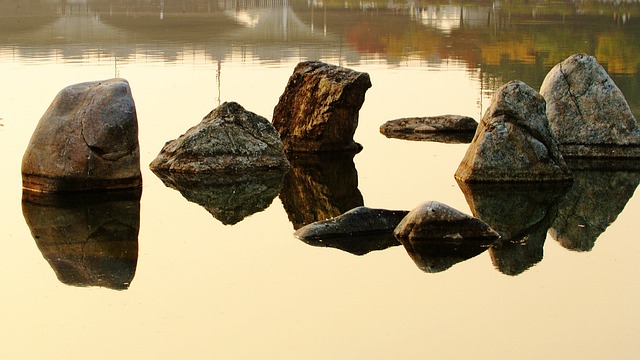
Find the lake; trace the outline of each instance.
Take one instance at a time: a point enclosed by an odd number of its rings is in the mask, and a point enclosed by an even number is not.
[[[292,235],[303,224],[338,215],[358,205],[391,210],[411,210],[424,201],[436,200],[470,215],[475,210],[453,177],[468,144],[386,138],[378,129],[386,121],[403,117],[457,114],[480,120],[498,86],[518,78],[537,90],[549,69],[573,53],[593,54],[624,93],[636,117],[640,116],[640,4],[636,1],[445,2],[248,0],[236,1],[0,0],[0,152],[5,169],[0,180],[2,205],[0,255],[0,359],[143,359],[424,359],[634,359],[640,357],[640,287],[639,196],[635,192],[640,176],[636,171],[576,171],[573,187],[554,195],[506,185],[480,194],[502,209],[486,217],[516,223],[516,241],[500,242],[466,257],[454,252],[442,260],[392,241],[372,244],[366,242],[305,243]],[[364,149],[354,156],[299,159],[292,172],[276,183],[222,187],[208,201],[168,187],[147,168],[165,142],[176,138],[224,101],[234,101],[269,120],[296,63],[315,59],[369,73],[373,86],[367,91],[354,138]],[[59,90],[71,84],[115,77],[128,79],[137,108],[143,182],[142,197],[114,195],[58,205],[23,201],[20,165],[33,130]]]

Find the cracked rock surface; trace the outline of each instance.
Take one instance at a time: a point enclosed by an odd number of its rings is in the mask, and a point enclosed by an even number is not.
[[[564,145],[590,145],[594,146],[607,145],[625,146],[629,145],[636,146],[640,145],[640,130],[624,96],[605,70],[597,61],[595,57],[584,54],[575,54],[558,64],[547,74],[540,88],[540,93],[546,101],[547,105],[546,111],[551,130],[561,145],[561,149],[565,155]],[[580,155],[569,152],[568,155]]]
[[[137,115],[135,105],[128,82],[123,79],[110,79],[102,81],[87,82],[71,85],[61,90],[40,120],[32,136],[22,161],[23,187],[28,190],[40,192],[64,192],[125,189],[141,187],[142,182],[140,170]]]
[[[499,88],[494,95],[490,106],[485,113],[477,129],[475,136],[455,174],[456,178],[464,182],[517,182],[562,181],[571,180],[571,174],[559,151],[557,142],[551,133],[545,112],[545,101],[536,91],[521,81],[512,81]]]

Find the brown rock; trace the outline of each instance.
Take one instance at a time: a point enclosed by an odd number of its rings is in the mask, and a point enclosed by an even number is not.
[[[369,75],[342,67],[331,65],[316,61],[299,62],[290,78],[284,92],[275,108],[272,121],[282,140],[286,151],[316,152],[331,151],[359,151],[362,147],[352,139],[358,124],[359,111],[364,101],[366,92],[371,86]]]

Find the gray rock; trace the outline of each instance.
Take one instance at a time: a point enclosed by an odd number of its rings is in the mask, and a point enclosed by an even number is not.
[[[136,188],[142,185],[139,154],[138,129],[136,110],[128,82],[122,78],[82,83],[69,86],[60,91],[37,125],[23,158],[22,165],[23,189],[40,192],[62,192],[108,190]]]
[[[525,182],[548,181],[565,181],[571,179],[571,174],[558,149],[557,143],[550,131],[545,111],[545,101],[537,92],[523,82],[512,81],[499,88],[494,95],[490,106],[487,110],[465,155],[455,174],[456,179],[466,182]]]
[[[431,141],[447,143],[469,143],[472,139],[478,124],[474,119],[466,116],[456,115],[441,115],[439,116],[402,118],[388,121],[380,127],[380,132],[389,138],[396,138],[405,140],[422,141]]]
[[[623,94],[599,63],[595,57],[584,54],[575,54],[558,64],[548,73],[543,82],[540,91],[547,103],[547,115],[551,129],[561,146],[561,150],[564,156],[613,157],[640,157],[640,129]]]
[[[197,125],[191,128],[177,139],[167,142],[158,155],[150,164],[150,168],[155,171],[164,171],[188,173],[219,172],[228,174],[232,177],[244,172],[271,170],[279,169],[286,172],[290,166],[285,156],[282,143],[276,131],[270,123],[263,117],[246,110],[236,102],[225,102],[212,111]]]
[[[436,201],[428,201],[421,204],[407,214],[394,230],[394,235],[399,239],[441,241],[455,243],[478,241],[482,242],[495,240],[499,238],[499,234],[482,221]]]
[[[324,220],[309,224],[299,229],[294,233],[295,237],[310,245],[324,247],[334,247],[358,255],[362,255],[375,250],[382,250],[392,246],[401,245],[393,235],[392,232],[408,211],[400,211],[380,209],[373,209],[361,206],[346,212],[334,218]]]
[[[366,91],[372,86],[368,74],[337,66],[331,65],[316,61],[300,62],[294,70],[278,103],[274,109],[272,123],[279,132],[286,151],[316,152],[329,151],[359,151],[362,147],[352,139],[358,124],[359,111],[364,101]]]

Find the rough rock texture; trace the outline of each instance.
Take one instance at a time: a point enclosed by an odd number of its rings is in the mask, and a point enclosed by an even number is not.
[[[575,179],[573,185],[567,194],[563,197],[558,206],[558,215],[555,219],[548,233],[565,248],[576,251],[590,251],[594,246],[597,239],[617,218],[633,195],[640,182],[640,172],[634,171],[574,171]]]
[[[568,156],[640,157],[640,128],[623,94],[599,63],[595,57],[584,54],[575,54],[558,64],[548,73],[543,82],[540,91],[547,103],[547,115],[551,129],[560,144],[563,155]]]
[[[69,86],[60,91],[37,125],[22,160],[23,187],[28,190],[40,192],[66,192],[123,189],[140,187],[142,183],[140,168],[137,119],[136,110],[128,82],[123,79],[110,79],[110,80],[82,83]]]
[[[140,220],[140,204],[141,188],[136,189],[94,193],[52,194],[40,194],[27,191],[23,193],[22,205],[24,218],[39,249],[62,283],[75,286],[99,286],[119,290],[127,289],[134,277],[136,271],[138,254],[138,236]]]
[[[417,207],[409,212],[398,225],[394,231],[394,235],[400,239],[404,238],[414,240],[418,239],[436,241],[442,241],[456,243],[476,241],[482,242],[495,240],[499,238],[499,234],[482,221],[472,217],[437,201],[428,201],[421,204]]]
[[[300,62],[295,68],[278,103],[274,109],[273,118],[273,124],[280,134],[286,150],[291,151],[313,152],[330,151],[359,151],[362,147],[352,139],[358,124],[359,111],[363,104],[366,91],[372,86],[368,74],[337,66],[331,65],[316,61]]]
[[[220,178],[215,174],[207,173],[197,174],[170,172],[154,172],[166,186],[179,191],[186,200],[199,204],[217,219],[225,225],[234,225],[250,215],[266,210],[279,193],[283,184],[284,173],[280,171],[259,171],[238,175],[234,180],[224,177]]]
[[[380,132],[389,138],[394,138],[417,141],[431,141],[449,143],[469,143],[472,139],[478,124],[473,118],[459,115],[442,115],[430,117],[418,117],[404,118],[388,121],[380,127]]]
[[[212,111],[197,125],[191,128],[177,139],[167,142],[149,167],[154,171],[164,171],[188,173],[219,172],[233,175],[241,172],[280,169],[284,171],[289,170],[289,164],[284,153],[283,146],[278,134],[271,124],[265,118],[246,110],[240,105],[234,102],[225,102]]]
[[[545,112],[545,101],[534,89],[519,81],[513,81],[502,86],[494,94],[491,105],[487,110],[465,155],[455,174],[456,179],[467,182],[523,182],[546,181],[565,181],[571,179],[571,174],[558,149],[557,143],[551,134]]]
[[[400,244],[391,233],[409,211],[376,209],[361,206],[350,210],[334,218],[324,220],[309,224],[299,229],[294,233],[295,237],[310,245],[328,247],[335,247],[358,255],[362,255],[374,250],[380,250]]]
[[[562,182],[524,183],[469,183],[459,182],[460,187],[464,194],[473,216],[484,221],[501,235],[501,239],[492,245],[490,252],[494,266],[500,271],[508,275],[517,275],[541,261],[543,257],[543,247],[547,232],[556,216],[558,203],[562,197],[568,190],[571,184]]]
[[[288,155],[292,168],[285,176],[284,184],[280,195],[280,199],[286,212],[295,229],[314,222],[329,219],[340,215],[349,210],[364,204],[364,200],[358,188],[358,176],[353,159],[355,153],[345,152],[336,153],[289,153]]]

